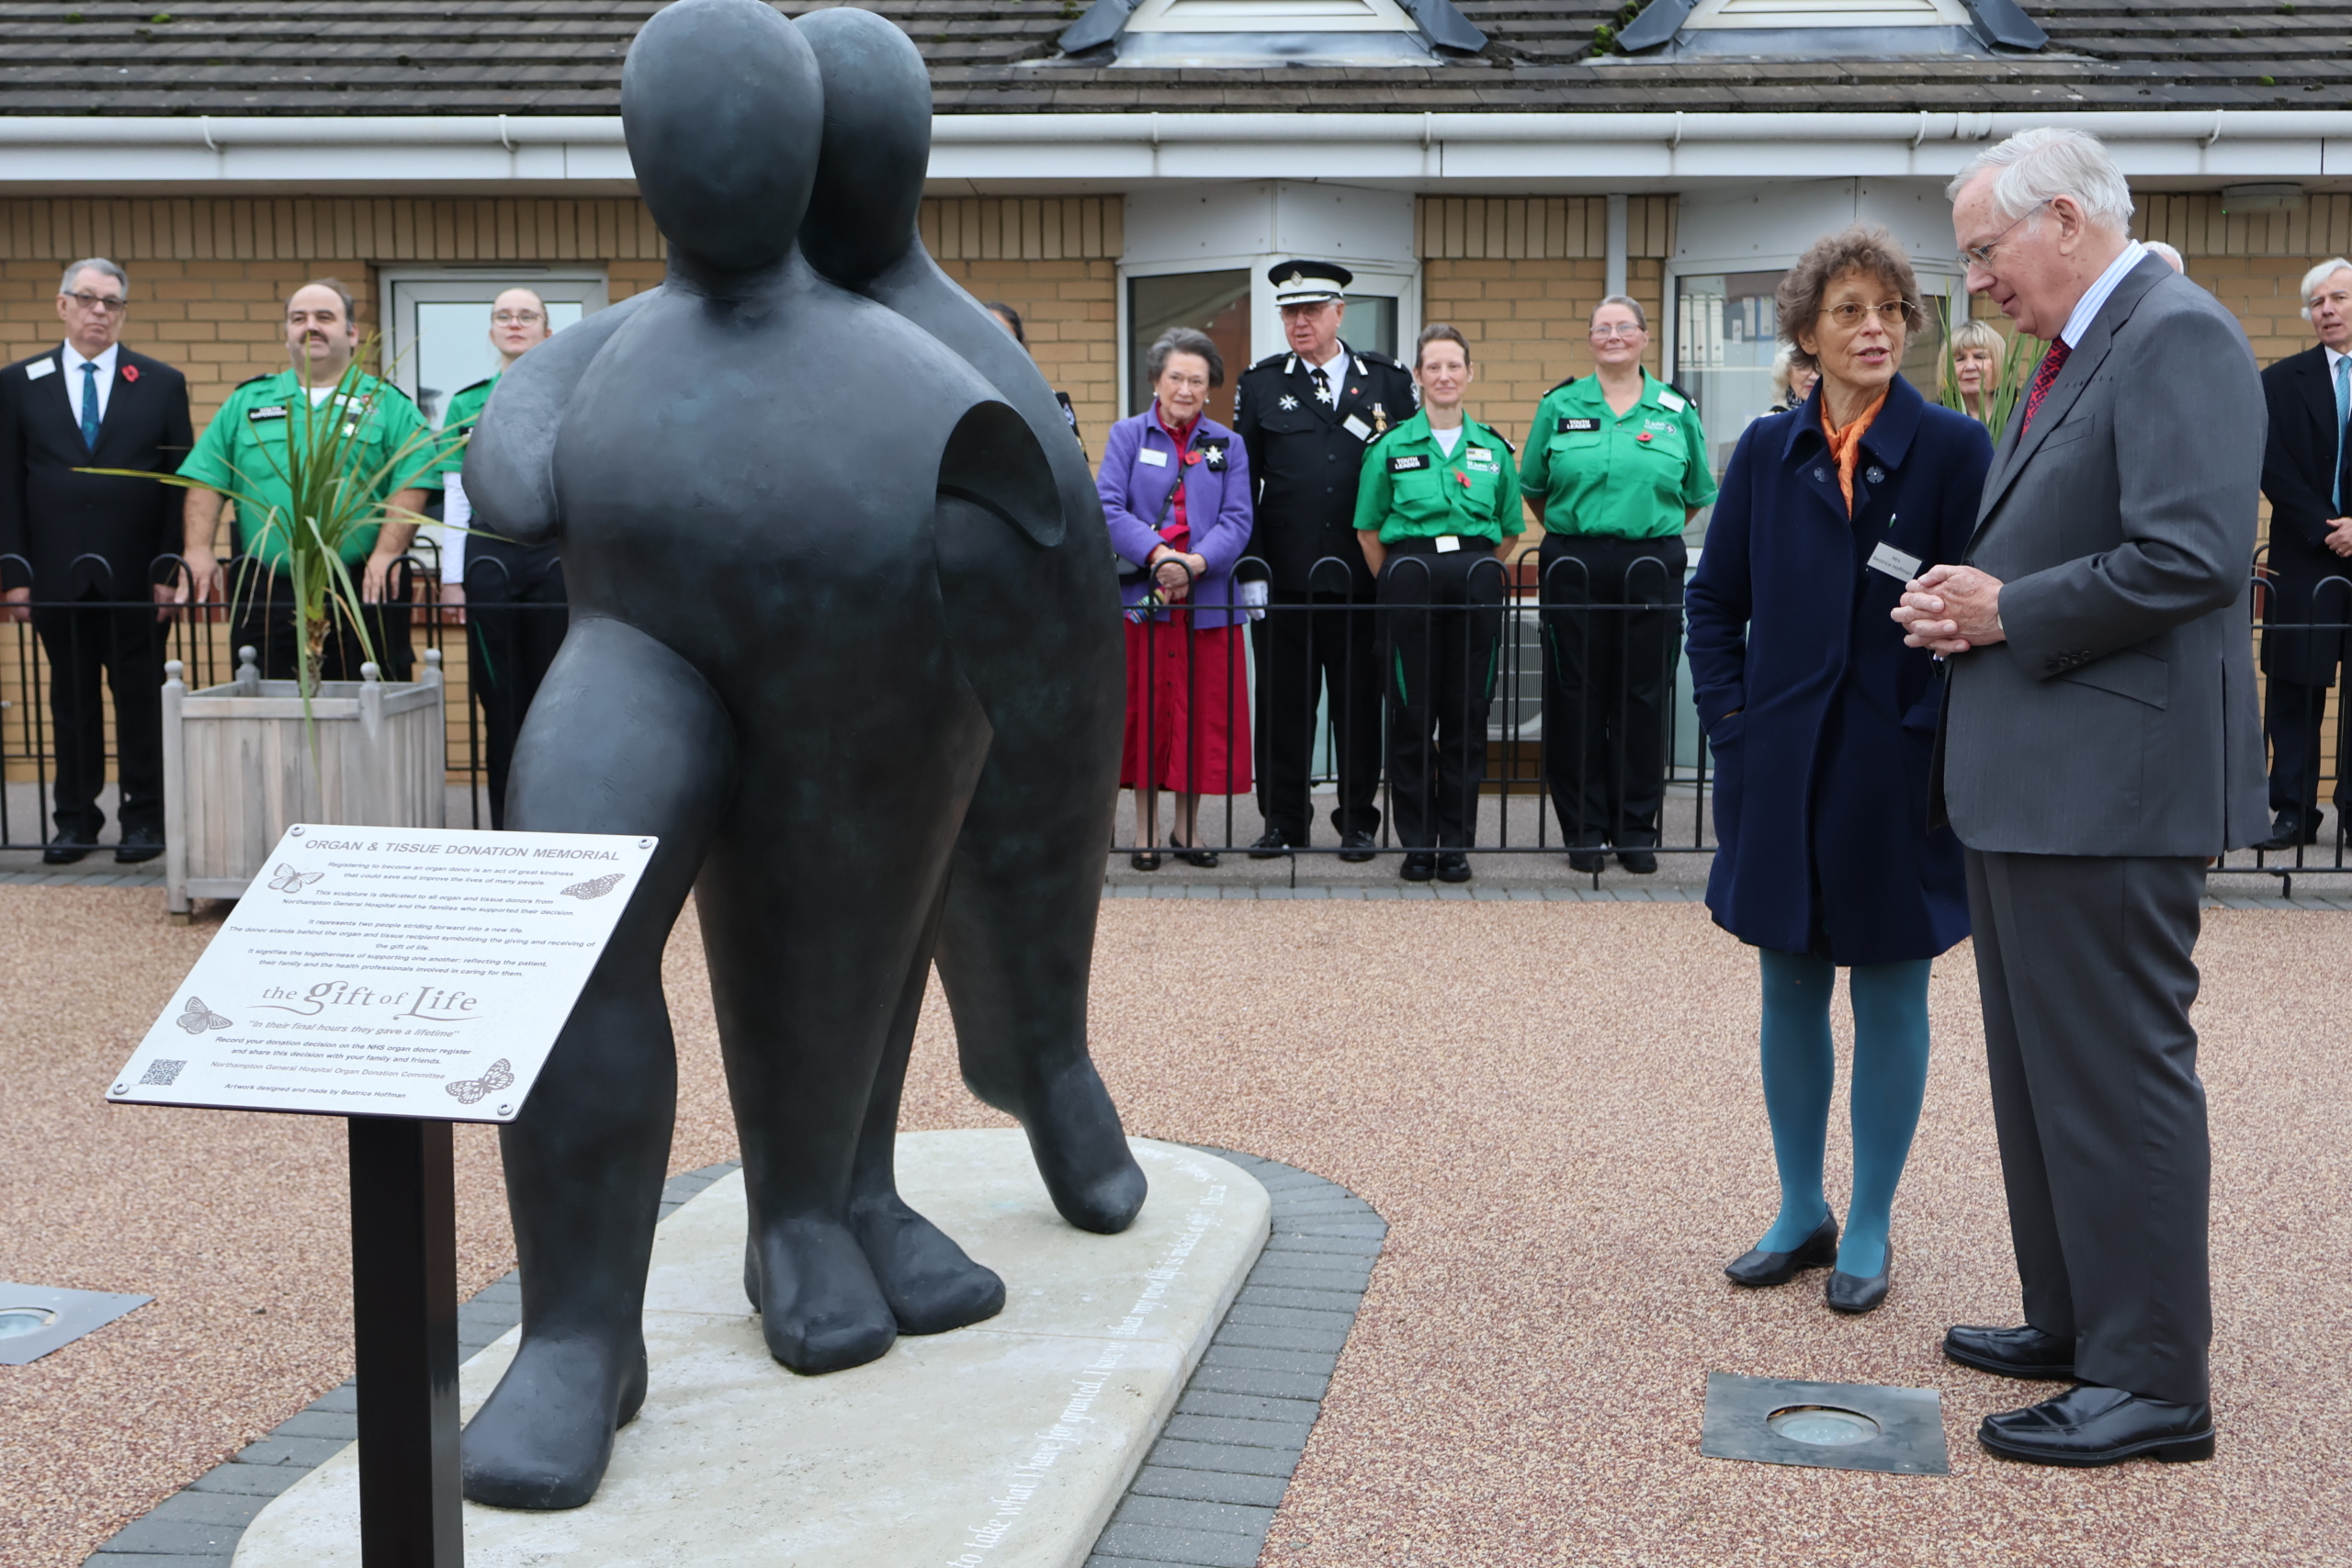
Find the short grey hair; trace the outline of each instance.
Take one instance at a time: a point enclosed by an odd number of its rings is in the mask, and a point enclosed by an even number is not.
[[[2186,261],[2180,251],[2170,243],[2160,241],[2149,241],[2144,243],[2144,248],[2161,257],[2177,273],[2186,274]]]
[[[1193,328],[1178,327],[1169,329],[1151,345],[1147,357],[1147,380],[1155,385],[1162,375],[1169,358],[1175,354],[1192,355],[1202,358],[1207,366],[1210,387],[1221,386],[1224,377],[1224,364],[1215,344],[1207,334]]]
[[[2310,301],[2324,284],[2338,271],[2352,270],[2352,259],[2337,256],[2324,262],[2308,271],[2301,284],[2298,298],[2301,315],[2307,321],[2311,314]]]
[[[1990,190],[1997,213],[2014,223],[2058,197],[2073,197],[2091,222],[2125,233],[2134,209],[2128,183],[2107,149],[2098,139],[2079,130],[2043,127],[2023,130],[1972,158],[1945,187],[1946,199],[1957,199],[1962,188],[1985,170],[1996,171]]]
[[[1589,317],[1589,321],[1599,314],[1600,310],[1612,305],[1623,306],[1633,313],[1640,328],[1646,333],[1648,329],[1646,312],[1639,302],[1629,296],[1618,294],[1606,297],[1596,305]]]
[[[79,276],[85,271],[95,271],[112,278],[120,285],[127,299],[130,289],[130,282],[124,269],[111,260],[104,257],[90,257],[72,263],[64,269],[58,292],[62,295],[73,292]]]
[[[1792,400],[1794,378],[1800,373],[1817,374],[1817,368],[1808,355],[1793,343],[1782,341],[1777,348],[1770,373],[1771,385],[1777,399],[1783,403]]]

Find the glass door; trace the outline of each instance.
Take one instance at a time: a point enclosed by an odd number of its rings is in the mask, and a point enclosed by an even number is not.
[[[516,267],[452,269],[385,269],[379,276],[387,333],[388,377],[413,398],[430,423],[438,423],[450,394],[497,372],[499,360],[488,339],[491,303],[503,291],[516,287],[534,288],[547,303],[552,331],[560,331],[606,305],[607,287],[603,270]]]

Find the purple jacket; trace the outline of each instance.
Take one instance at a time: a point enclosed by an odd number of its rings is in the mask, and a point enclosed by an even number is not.
[[[1208,570],[1190,586],[1191,625],[1201,629],[1238,623],[1247,614],[1236,605],[1232,570],[1247,549],[1253,521],[1246,449],[1231,430],[1203,416],[1195,423],[1191,445],[1201,459],[1184,466],[1153,410],[1115,423],[1109,431],[1097,483],[1112,546],[1125,561],[1140,566],[1163,540],[1152,525],[1181,471],[1186,484],[1185,502],[1191,552],[1204,558]],[[1121,584],[1123,604],[1132,607],[1145,599],[1152,585],[1147,579]],[[1173,522],[1172,507],[1164,524]]]

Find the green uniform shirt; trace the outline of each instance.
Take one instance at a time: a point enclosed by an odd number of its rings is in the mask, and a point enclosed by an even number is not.
[[[1610,409],[1598,376],[1584,377],[1546,395],[1539,404],[1521,463],[1520,478],[1527,496],[1542,498],[1544,525],[1549,533],[1646,539],[1681,535],[1689,509],[1711,503],[1716,497],[1699,415],[1686,399],[1645,371],[1642,398],[1622,417]]]
[[[1360,531],[1376,530],[1383,545],[1402,539],[1449,536],[1481,539],[1490,547],[1524,531],[1518,480],[1508,443],[1488,428],[1464,416],[1461,438],[1450,457],[1442,451],[1423,411],[1396,425],[1365,449],[1360,474],[1354,525]]]
[[[440,429],[442,439],[432,468],[416,481],[424,489],[446,489],[445,474],[461,472],[469,436],[501,375],[494,375],[453,393],[446,409]]]
[[[205,429],[177,473],[223,493],[246,492],[258,505],[237,501],[243,550],[277,570],[288,565],[286,520],[293,509],[288,476],[288,446],[315,420],[322,434],[331,416],[325,408],[313,410],[305,386],[290,369],[238,385]],[[373,480],[377,504],[397,491],[418,486],[438,454],[416,406],[401,390],[371,376],[360,375],[341,412],[347,420],[356,412],[356,432],[346,449],[360,481]],[[354,530],[338,552],[348,565],[363,563],[375,543],[379,527],[374,523]]]

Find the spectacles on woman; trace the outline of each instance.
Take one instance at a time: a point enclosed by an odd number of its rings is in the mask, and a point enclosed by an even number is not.
[[[1907,321],[1910,308],[1907,302],[1900,299],[1867,306],[1851,300],[1822,310],[1821,316],[1838,324],[1841,330],[1851,331],[1859,327],[1866,315],[1875,315],[1886,327],[1895,328]]]
[[[1630,341],[1645,331],[1639,324],[1629,322],[1597,324],[1591,327],[1589,334],[1591,342],[1605,343],[1615,341]]]
[[[524,326],[538,324],[546,319],[541,312],[527,310],[514,311],[514,310],[494,312],[492,319],[494,324],[502,326]]]

